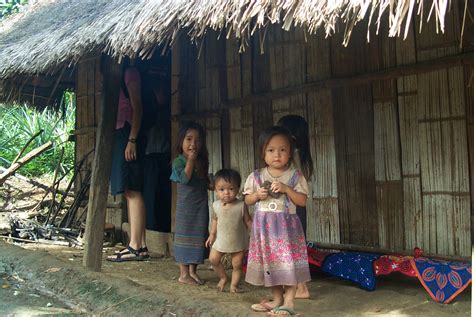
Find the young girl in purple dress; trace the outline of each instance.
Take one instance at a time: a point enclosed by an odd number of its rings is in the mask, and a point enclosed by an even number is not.
[[[293,140],[287,129],[280,127],[272,127],[262,133],[259,139],[259,146],[262,159],[265,163],[265,167],[255,171],[248,177],[244,187],[245,202],[249,205],[256,205],[249,248],[246,281],[250,284],[272,288],[273,301],[259,303],[251,306],[254,311],[269,311],[270,315],[296,315],[294,311],[294,301],[297,284],[310,281],[310,275],[304,234],[300,219],[296,213],[296,206],[306,206],[308,186],[303,174],[292,166]]]

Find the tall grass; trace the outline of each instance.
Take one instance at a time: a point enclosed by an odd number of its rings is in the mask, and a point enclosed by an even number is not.
[[[74,163],[74,142],[68,141],[69,131],[74,129],[75,123],[75,98],[73,93],[65,92],[64,106],[58,111],[48,108],[40,111],[25,105],[6,105],[0,104],[0,165],[6,168],[10,166],[12,162],[31,137],[39,131],[44,130],[28,147],[25,153],[49,141],[53,141],[53,147],[34,159],[24,166],[20,168],[19,173],[29,176],[40,176],[53,174],[58,163],[62,147],[64,147],[64,156],[60,166],[60,174],[62,175],[72,167]]]

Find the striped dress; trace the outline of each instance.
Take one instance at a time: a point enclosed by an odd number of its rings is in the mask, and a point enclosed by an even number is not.
[[[177,197],[175,227],[174,247],[175,261],[181,264],[202,264],[207,256],[207,250],[205,247],[205,242],[208,236],[209,215],[207,185],[207,180],[200,177],[194,173],[189,180],[184,172],[186,163],[186,159],[183,155],[179,155],[173,162],[170,180],[177,183]]]

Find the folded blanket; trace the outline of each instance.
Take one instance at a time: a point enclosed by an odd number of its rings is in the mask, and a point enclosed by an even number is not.
[[[334,252],[323,251],[313,248],[315,247],[308,246],[307,248],[308,256],[308,260],[310,267],[310,269],[314,269],[321,268],[324,261],[327,256],[333,253]]]
[[[411,259],[412,266],[415,270],[418,278],[433,300],[443,303],[448,303],[460,293],[471,283],[472,277],[471,263],[452,262],[437,260],[432,260],[425,258]]]
[[[380,256],[376,254],[349,252],[341,252],[327,256],[323,264],[323,271],[329,274],[340,277],[344,279],[350,280],[358,284],[362,288],[368,290],[375,290],[375,273],[373,267],[373,261]]]
[[[417,277],[416,273],[410,261],[415,257],[411,256],[384,255],[378,259],[374,261],[374,267],[376,275],[387,275],[393,272],[400,272],[405,275],[412,277]]]

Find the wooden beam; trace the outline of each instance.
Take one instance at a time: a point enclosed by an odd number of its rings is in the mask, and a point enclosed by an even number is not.
[[[363,246],[350,244],[337,244],[317,242],[313,242],[316,248],[325,249],[339,250],[344,251],[349,251],[364,252],[375,253],[385,255],[393,255],[414,256],[414,251],[401,251],[392,249],[371,247],[367,246]],[[446,255],[434,254],[427,254],[423,253],[422,257],[444,260],[453,261],[470,262],[472,261],[471,257],[459,256]]]
[[[474,64],[474,52],[470,52],[441,58],[433,60],[411,64],[389,68],[378,71],[347,77],[329,78],[299,85],[290,87],[260,92],[234,100],[228,100],[222,103],[222,107],[240,107],[247,104],[254,103],[260,103],[261,100],[282,98],[297,95],[302,93],[306,93],[320,89],[341,87],[356,86],[389,79],[429,72],[442,69],[465,65]]]
[[[121,66],[108,56],[104,55],[102,62],[103,88],[101,108],[102,115],[100,119],[98,128],[95,148],[96,148],[92,170],[92,174],[89,197],[88,209],[84,239],[84,253],[83,264],[85,267],[95,271],[101,271],[102,257],[103,238],[105,222],[105,214],[107,206],[108,189],[111,170],[112,153],[116,119],[117,116],[121,74]]]

